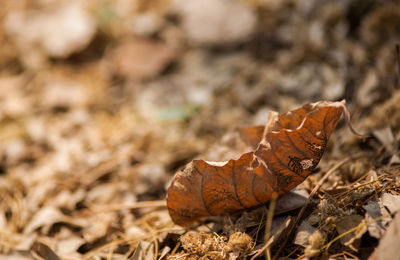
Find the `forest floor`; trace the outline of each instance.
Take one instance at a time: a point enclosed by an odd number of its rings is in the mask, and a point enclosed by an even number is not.
[[[400,172],[400,57],[396,47],[400,40],[400,6],[397,1],[375,0],[338,1],[244,0],[130,0],[104,1],[88,0],[36,1],[6,1],[0,13],[0,259],[284,259],[322,258],[339,259],[391,259],[400,245]],[[367,137],[361,138],[352,134],[342,119],[330,138],[321,161],[315,171],[291,193],[256,209],[234,215],[205,218],[188,228],[173,224],[166,207],[166,190],[174,174],[192,160],[224,161],[231,159],[229,137],[239,128],[265,124],[269,110],[284,113],[308,103],[324,100],[336,101],[346,99],[353,127]]]

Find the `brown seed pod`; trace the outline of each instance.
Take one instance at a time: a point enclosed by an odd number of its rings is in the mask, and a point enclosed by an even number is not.
[[[202,160],[194,160],[182,170],[176,173],[167,193],[167,206],[172,220],[179,225],[186,226],[203,217],[231,213],[261,205],[268,201],[274,196],[283,194],[289,191],[305,180],[319,162],[324,152],[327,142],[343,112],[352,132],[358,135],[352,128],[349,122],[350,115],[345,106],[345,101],[338,102],[323,101],[307,104],[302,107],[284,114],[270,112],[266,126],[262,128],[258,127],[241,129],[240,134],[245,142],[257,148],[252,152],[245,153],[238,159],[225,162],[209,162]]]

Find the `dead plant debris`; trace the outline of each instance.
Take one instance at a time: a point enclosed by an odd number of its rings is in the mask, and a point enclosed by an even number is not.
[[[222,0],[218,1],[146,0],[87,0],[35,1],[3,1],[0,11],[0,259],[278,259],[283,257],[291,259],[319,258],[332,259],[387,259],[398,254],[400,193],[400,74],[395,45],[400,41],[400,6],[395,0],[289,1]],[[237,157],[249,146],[244,145],[235,129],[265,124],[269,110],[284,112],[304,104],[322,100],[336,101],[346,99],[355,129],[369,136],[361,139],[350,134],[341,120],[327,144],[324,156],[312,174],[289,195],[257,208],[233,215],[206,218],[186,229],[173,224],[168,214],[165,197],[172,175],[184,165],[198,157],[215,162]]]

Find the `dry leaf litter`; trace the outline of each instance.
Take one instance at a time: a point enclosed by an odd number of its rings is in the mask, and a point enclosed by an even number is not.
[[[383,0],[353,1],[268,1],[256,0],[186,1],[176,0],[34,1],[4,1],[0,13],[0,259],[262,259],[269,258],[393,259],[399,246],[400,172],[400,84],[396,46],[400,41],[400,4],[396,1]],[[355,129],[367,134],[369,138],[356,138],[341,124],[332,137],[317,171],[291,193],[279,199],[276,204],[231,216],[209,218],[187,229],[173,224],[165,206],[165,190],[174,172],[192,159],[222,160],[235,157],[240,146],[235,137],[235,130],[241,127],[264,124],[269,110],[285,112],[302,104],[319,100],[347,100]],[[324,183],[318,183],[330,169],[334,169]],[[321,185],[313,197],[308,196],[317,185]]]

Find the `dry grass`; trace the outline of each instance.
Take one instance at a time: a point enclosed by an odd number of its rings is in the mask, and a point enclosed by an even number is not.
[[[400,6],[394,1],[324,1],[316,3],[308,1],[233,1],[229,17],[244,17],[234,30],[222,33],[216,29],[229,29],[236,20],[219,18],[227,9],[212,12],[188,5],[183,1],[61,1],[57,3],[24,0],[7,2],[0,12],[0,258],[21,259],[266,259],[325,257],[367,259],[383,239],[400,207],[400,91],[395,46],[400,40],[400,33],[394,25],[400,20]],[[342,122],[333,134],[317,171],[297,188],[299,200],[289,199],[293,205],[289,206],[279,197],[274,207],[263,207],[236,215],[207,218],[191,227],[183,228],[172,223],[166,208],[165,191],[174,172],[194,158],[213,160],[235,157],[234,139],[225,136],[240,127],[264,124],[269,109],[284,112],[305,103],[320,100],[338,100],[347,99],[355,129],[370,137],[360,138],[349,133]],[[215,15],[199,25],[195,23],[208,15]],[[202,34],[202,25],[214,34]],[[218,21],[220,26],[210,25],[209,21]],[[221,1],[221,7],[230,1]]]

